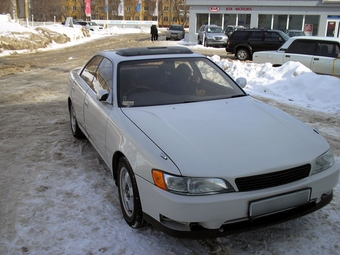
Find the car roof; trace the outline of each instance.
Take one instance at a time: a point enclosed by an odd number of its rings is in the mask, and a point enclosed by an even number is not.
[[[167,47],[148,47],[128,48],[113,50],[99,52],[95,55],[100,55],[119,62],[123,61],[132,60],[154,59],[175,58],[181,57],[185,58],[200,57],[206,57],[203,55],[199,54],[192,51],[188,48],[180,46],[169,46]]]
[[[340,43],[340,38],[332,37],[315,36],[298,36],[290,38],[290,40],[298,40],[296,39],[303,40],[312,40],[329,41],[336,42]]]

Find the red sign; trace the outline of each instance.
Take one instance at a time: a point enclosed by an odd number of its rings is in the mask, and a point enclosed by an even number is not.
[[[250,7],[234,7],[236,8],[230,7],[226,7],[226,11],[234,11],[232,10],[239,11],[252,11],[252,8]]]
[[[305,24],[304,27],[304,31],[307,32],[312,32],[313,30],[313,24]]]
[[[85,0],[85,13],[87,17],[91,17],[91,0]]]
[[[213,12],[217,12],[221,9],[217,6],[210,6],[209,9],[209,11]]]

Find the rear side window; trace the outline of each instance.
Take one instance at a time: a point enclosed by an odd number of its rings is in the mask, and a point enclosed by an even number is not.
[[[248,32],[246,31],[236,31],[233,33],[232,34],[230,38],[230,40],[236,41],[245,40],[247,36]]]
[[[249,40],[254,41],[260,41],[262,40],[263,32],[261,31],[255,31],[251,32],[251,33],[249,37]]]
[[[337,57],[339,53],[340,54],[339,44],[334,43],[330,42],[319,42],[318,45],[317,51],[316,55],[320,56],[333,57]]]
[[[295,40],[289,47],[286,51],[286,53],[287,53],[306,54],[307,55],[314,55],[315,50],[316,46],[316,42],[315,41],[303,40]]]

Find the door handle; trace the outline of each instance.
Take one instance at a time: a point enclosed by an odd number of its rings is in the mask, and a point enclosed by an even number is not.
[[[285,55],[286,58],[290,58],[290,55]]]
[[[87,109],[88,107],[88,101],[85,101],[84,104]]]
[[[314,58],[314,60],[319,61],[321,59],[317,58]]]

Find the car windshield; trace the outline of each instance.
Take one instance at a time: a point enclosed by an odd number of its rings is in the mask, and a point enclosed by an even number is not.
[[[220,27],[208,27],[207,30],[208,33],[223,33],[223,29]]]
[[[218,67],[209,59],[202,57],[197,58],[159,59],[154,60],[132,61],[121,62],[118,66],[117,81],[117,91],[118,103],[120,107],[128,107],[151,106],[171,104],[188,103],[203,101],[224,99],[245,96],[245,92],[239,87],[235,83],[225,72]]]
[[[180,26],[170,26],[169,30],[176,30],[180,31],[184,29]]]

